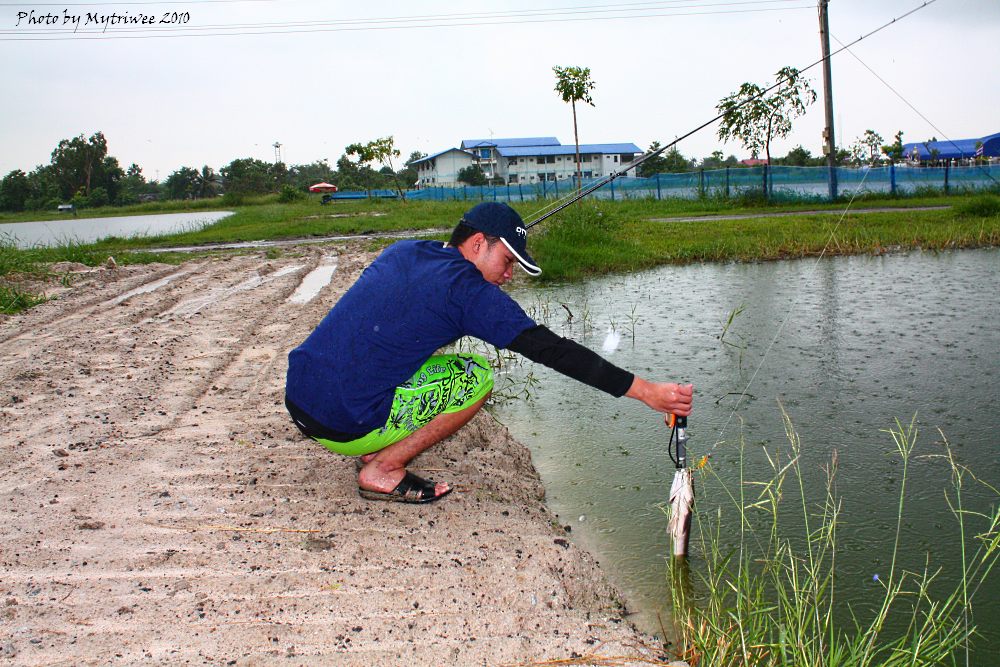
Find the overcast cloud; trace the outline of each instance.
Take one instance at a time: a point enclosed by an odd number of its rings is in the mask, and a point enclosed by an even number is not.
[[[287,164],[338,159],[347,144],[393,134],[405,158],[413,149],[429,153],[455,146],[464,138],[555,136],[565,143],[573,142],[570,109],[555,95],[552,65],[580,65],[593,70],[595,107],[578,111],[582,143],[632,141],[644,149],[655,139],[664,144],[716,115],[715,104],[745,81],[767,82],[782,65],[804,66],[820,58],[816,5],[808,0],[675,0],[612,4],[589,0],[311,2],[307,0],[229,0],[214,2],[50,5],[23,3],[0,4],[0,41],[3,147],[0,151],[0,174],[45,164],[60,139],[103,131],[121,164],[139,163],[148,179],[165,177],[181,166],[218,168],[241,156],[273,161],[276,140]],[[974,137],[1000,132],[1000,91],[996,73],[1000,57],[1000,3],[996,0],[938,0],[864,41],[832,61],[837,143],[846,146],[870,127],[889,141],[898,129],[906,141]],[[85,15],[190,13],[182,35],[165,38],[112,25],[104,32],[53,33],[53,27],[26,26],[23,14]],[[830,0],[831,35],[846,43],[923,4],[916,0]],[[777,156],[800,144],[818,155],[824,116],[820,100],[771,153]],[[747,158],[741,145],[719,143],[713,126],[679,144],[684,155],[702,158],[718,149]],[[934,125],[928,123],[864,67],[860,58]],[[815,67],[809,78],[822,96],[821,70]],[[267,30],[277,34],[218,34]]]

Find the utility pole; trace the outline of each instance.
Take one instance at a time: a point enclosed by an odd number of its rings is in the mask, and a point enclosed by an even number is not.
[[[832,91],[832,79],[830,57],[830,44],[828,18],[828,0],[820,0],[818,5],[823,62],[823,74],[825,117],[825,126],[823,137],[825,142],[824,151],[827,156],[829,179],[829,194],[831,201],[836,199],[838,195],[836,168],[836,145],[834,133],[834,125]]]

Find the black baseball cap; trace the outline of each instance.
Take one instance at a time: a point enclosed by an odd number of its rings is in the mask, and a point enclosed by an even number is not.
[[[485,202],[475,206],[464,214],[461,223],[467,226],[490,236],[498,237],[515,257],[520,265],[529,275],[536,276],[540,274],[541,270],[527,252],[526,245],[527,229],[522,219],[516,211],[507,204],[496,202]]]

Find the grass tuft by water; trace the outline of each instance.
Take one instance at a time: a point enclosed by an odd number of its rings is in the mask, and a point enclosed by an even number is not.
[[[916,420],[904,425],[898,422],[889,430],[902,471],[897,507],[895,540],[885,570],[871,573],[871,600],[844,601],[837,596],[837,560],[841,502],[836,492],[837,454],[825,469],[825,486],[822,500],[813,504],[800,462],[801,444],[788,415],[784,415],[789,450],[764,449],[772,470],[772,478],[758,482],[743,479],[744,442],[740,447],[740,488],[722,488],[729,502],[711,510],[700,509],[696,515],[698,564],[694,573],[683,559],[672,562],[670,576],[674,617],[685,659],[700,665],[867,667],[905,665],[967,665],[977,631],[971,617],[976,590],[992,574],[1000,553],[1000,509],[989,514],[967,512],[962,499],[968,483],[982,483],[956,461],[946,439],[936,457],[948,463],[951,484],[945,497],[959,533],[953,548],[960,552],[961,573],[942,584],[942,572],[925,559],[921,566],[905,565],[903,539],[909,467],[915,456]],[[739,533],[733,546],[723,537],[724,525]],[[721,482],[708,466],[701,477]]]
[[[957,206],[956,209],[960,216],[969,217],[978,217],[983,218],[987,217],[1000,216],[1000,197],[993,195],[984,194],[970,198]]]
[[[0,285],[0,313],[9,315],[21,312],[46,301],[48,299],[43,295],[33,294],[15,287]]]

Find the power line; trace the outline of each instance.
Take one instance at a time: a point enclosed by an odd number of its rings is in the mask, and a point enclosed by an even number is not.
[[[542,16],[557,16],[579,14],[623,13],[640,11],[637,7],[673,5],[670,9],[725,7],[798,2],[803,0],[746,0],[725,2],[681,4],[692,0],[663,0],[659,2],[629,3],[622,5],[590,5],[553,9],[534,9],[498,12],[457,13],[376,18],[232,24],[210,24],[206,25],[163,28],[134,28],[123,26],[115,29],[120,30],[166,32],[173,31],[222,29],[297,27],[323,25],[329,26],[389,23],[418,23],[435,20],[453,21],[483,19],[490,21],[494,19]],[[68,29],[25,28],[27,29],[0,31],[0,34],[21,34],[27,30],[35,34],[64,34]],[[768,9],[780,10],[788,7],[777,7]],[[632,4],[637,8],[627,8]]]
[[[360,19],[343,21],[287,22],[255,24],[222,24],[201,27],[189,26],[165,28],[147,28],[124,26],[113,26],[114,33],[105,32],[106,28],[83,29],[72,32],[71,26],[61,30],[43,29],[0,30],[0,35],[19,35],[14,37],[0,37],[0,41],[59,41],[71,39],[136,39],[178,37],[233,36],[306,33],[313,32],[347,32],[397,30],[427,28],[470,27],[541,23],[624,20],[647,18],[738,14],[812,9],[810,4],[797,6],[682,12],[667,10],[616,16],[564,16],[568,14],[587,14],[642,10],[611,9],[598,11],[564,10],[526,10],[522,12],[491,15],[438,15],[440,23],[429,23],[434,17],[403,17],[392,19]],[[716,6],[741,6],[780,2],[797,2],[802,0],[753,0],[749,2],[716,3],[711,5],[679,5],[670,9]],[[224,32],[195,32],[200,30],[219,30]],[[121,32],[142,33],[121,35]],[[128,14],[121,16],[128,21]],[[23,36],[26,31],[32,36]]]
[[[915,113],[929,125],[959,152],[964,154],[964,151],[943,131],[932,121],[928,118],[914,105],[891,85],[871,67],[849,48],[845,45],[843,48],[875,77],[880,82],[894,94]],[[997,183],[997,179],[993,177],[990,171],[978,165],[980,169],[995,183]],[[843,43],[837,38],[832,36],[842,47]]]
[[[102,3],[111,6],[148,6],[182,4],[207,4],[226,3],[255,2],[259,3],[266,2],[279,2],[283,0],[158,0],[140,1],[132,0],[134,1]],[[81,3],[58,3],[40,2],[36,3],[24,2],[0,2],[0,6],[30,7],[47,6],[70,7],[84,6],[91,7],[95,6],[95,3],[89,3],[85,2]]]
[[[620,169],[605,176],[584,188],[554,201],[531,215],[532,220],[525,225],[529,229],[579,200],[636,168],[644,162],[661,154],[681,141],[701,131],[723,118],[724,112],[712,118],[656,150],[642,155]],[[871,37],[899,21],[936,2],[936,0],[925,0],[922,4],[862,35],[852,42],[797,71],[801,74],[821,64],[845,50]],[[757,94],[739,103],[734,109],[737,109],[761,97],[789,81],[789,77],[781,78]]]

